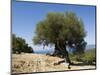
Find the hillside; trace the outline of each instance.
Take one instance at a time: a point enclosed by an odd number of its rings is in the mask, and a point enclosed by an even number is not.
[[[12,73],[25,73],[36,72],[40,72],[55,71],[60,71],[67,70],[65,71],[69,70],[73,70],[88,69],[95,69],[95,66],[91,65],[73,65],[69,66],[72,68],[68,69],[68,64],[63,62],[64,63],[62,63],[58,65],[54,65],[54,64],[60,62],[58,61],[62,61],[65,60],[60,58],[51,56],[40,54],[13,54],[12,57]],[[76,63],[82,63],[80,62],[73,62]]]
[[[88,45],[86,46],[86,50],[90,50],[96,48],[96,45],[95,45],[91,44],[93,45]]]

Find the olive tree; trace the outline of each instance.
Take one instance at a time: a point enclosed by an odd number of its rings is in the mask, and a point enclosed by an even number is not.
[[[48,47],[49,43],[50,45],[54,45],[55,46],[55,50],[53,54],[54,55],[58,56],[61,55],[65,58],[66,58],[67,62],[71,63],[71,60],[70,62],[68,51],[67,52],[66,47],[76,48],[74,49],[76,49],[76,53],[83,53],[86,45],[86,43],[84,39],[85,35],[86,37],[86,32],[84,28],[84,24],[81,18],[80,18],[73,12],[60,13],[56,12],[50,12],[46,15],[45,19],[37,23],[36,32],[36,34],[33,38],[34,45],[35,44],[40,44],[44,43],[44,47],[46,44]]]

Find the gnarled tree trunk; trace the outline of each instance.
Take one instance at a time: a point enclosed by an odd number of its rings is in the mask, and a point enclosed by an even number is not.
[[[66,49],[66,42],[62,40],[57,40],[55,44],[55,50],[53,54],[54,56],[58,56],[66,59],[64,60],[69,63],[71,63],[71,60],[70,62],[68,51]]]

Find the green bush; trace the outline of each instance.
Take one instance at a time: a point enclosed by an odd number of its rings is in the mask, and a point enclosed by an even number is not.
[[[96,63],[96,60],[95,49],[91,49],[93,50],[89,50],[87,51],[83,54],[82,55],[78,55],[70,54],[70,58],[72,61],[76,61],[83,62],[83,63],[91,65]]]
[[[95,64],[96,60],[95,49],[93,49],[90,51],[85,52],[84,57],[82,59],[83,62],[89,64]]]
[[[78,55],[70,54],[70,59],[73,61],[82,61],[83,55],[82,53],[82,55]]]
[[[16,35],[14,33],[12,36],[12,53],[16,53],[19,54],[23,52],[26,53],[33,53],[33,49],[29,46],[28,45],[24,39],[20,37],[16,37]]]

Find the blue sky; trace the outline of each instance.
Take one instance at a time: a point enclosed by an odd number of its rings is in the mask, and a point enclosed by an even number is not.
[[[38,46],[34,46],[32,40],[33,36],[35,35],[35,31],[36,25],[39,21],[43,20],[48,12],[61,12],[72,11],[76,13],[77,15],[78,16],[82,18],[84,23],[85,29],[87,33],[87,35],[85,39],[88,44],[95,44],[95,12],[96,14],[95,10],[95,6],[82,6],[78,5],[58,4],[52,4],[42,3],[26,2],[12,1],[12,33],[14,33],[18,36],[24,38],[29,45],[38,50],[39,49]],[[48,46],[47,49],[50,49]],[[43,47],[41,46],[40,46],[41,48]]]

